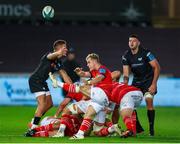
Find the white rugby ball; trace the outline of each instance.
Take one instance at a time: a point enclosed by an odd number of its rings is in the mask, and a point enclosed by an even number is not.
[[[45,6],[42,11],[42,14],[44,18],[48,20],[53,18],[54,16],[54,8],[51,6]]]

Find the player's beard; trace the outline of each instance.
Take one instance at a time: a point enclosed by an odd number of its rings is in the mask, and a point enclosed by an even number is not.
[[[130,47],[131,51],[135,52],[138,48],[138,46],[132,46],[134,47]]]

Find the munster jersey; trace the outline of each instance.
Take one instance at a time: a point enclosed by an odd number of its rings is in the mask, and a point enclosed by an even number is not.
[[[100,85],[101,84],[111,84],[112,82],[111,71],[105,67],[106,66],[101,65],[98,70],[93,70],[89,73],[91,73],[91,77],[94,78],[99,75],[104,75],[104,79],[102,81],[95,85],[96,86]]]
[[[127,50],[123,56],[122,57],[122,64],[124,65],[128,65],[130,67],[134,77],[133,76],[133,80],[132,85],[133,85],[142,89],[142,90],[146,89],[147,90],[151,84],[153,79],[153,77],[154,75],[152,66],[148,63],[156,58],[154,56],[149,50],[143,48],[139,48],[137,54],[132,54],[131,50]]]
[[[113,85],[113,89],[111,93],[111,95],[109,95],[109,100],[116,103],[116,104],[120,104],[121,100],[123,97],[124,96],[129,92],[134,91],[140,91],[140,89],[133,86],[130,86],[126,84],[120,83],[114,83]]]
[[[72,115],[68,115],[64,114],[60,119],[60,123],[66,125],[65,134],[67,136],[72,136],[77,133],[81,125],[82,121],[82,119],[81,118],[77,118],[77,117]]]

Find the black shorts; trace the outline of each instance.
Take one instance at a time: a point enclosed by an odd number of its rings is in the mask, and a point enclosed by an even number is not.
[[[39,80],[32,77],[30,77],[29,80],[29,84],[30,90],[32,93],[45,91],[45,92],[49,91],[49,89],[47,83],[48,82],[43,82]]]
[[[142,81],[140,81],[136,82],[138,81],[134,81],[133,80],[132,85],[138,88],[140,88],[143,93],[144,94],[149,91],[150,90],[148,90],[152,83],[152,80],[154,79],[150,79],[148,80],[140,82]],[[155,95],[157,92],[156,90]]]

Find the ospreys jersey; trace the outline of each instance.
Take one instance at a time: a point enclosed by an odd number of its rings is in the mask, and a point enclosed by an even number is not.
[[[148,88],[151,84],[153,79],[154,73],[153,74],[153,69],[149,63],[151,61],[155,59],[154,55],[148,50],[143,48],[139,48],[138,53],[133,55],[130,49],[126,51],[124,55],[122,57],[122,64],[124,65],[128,65],[130,67],[133,74],[134,75],[132,85],[133,85],[142,89],[148,89]]]
[[[31,76],[32,79],[41,80],[39,81],[44,82],[48,79],[49,75],[48,76],[49,72],[55,73],[54,72],[58,71],[63,68],[63,66],[61,60],[62,59],[51,60],[50,61],[47,57],[48,54],[45,54],[41,59],[39,66],[38,66]]]

